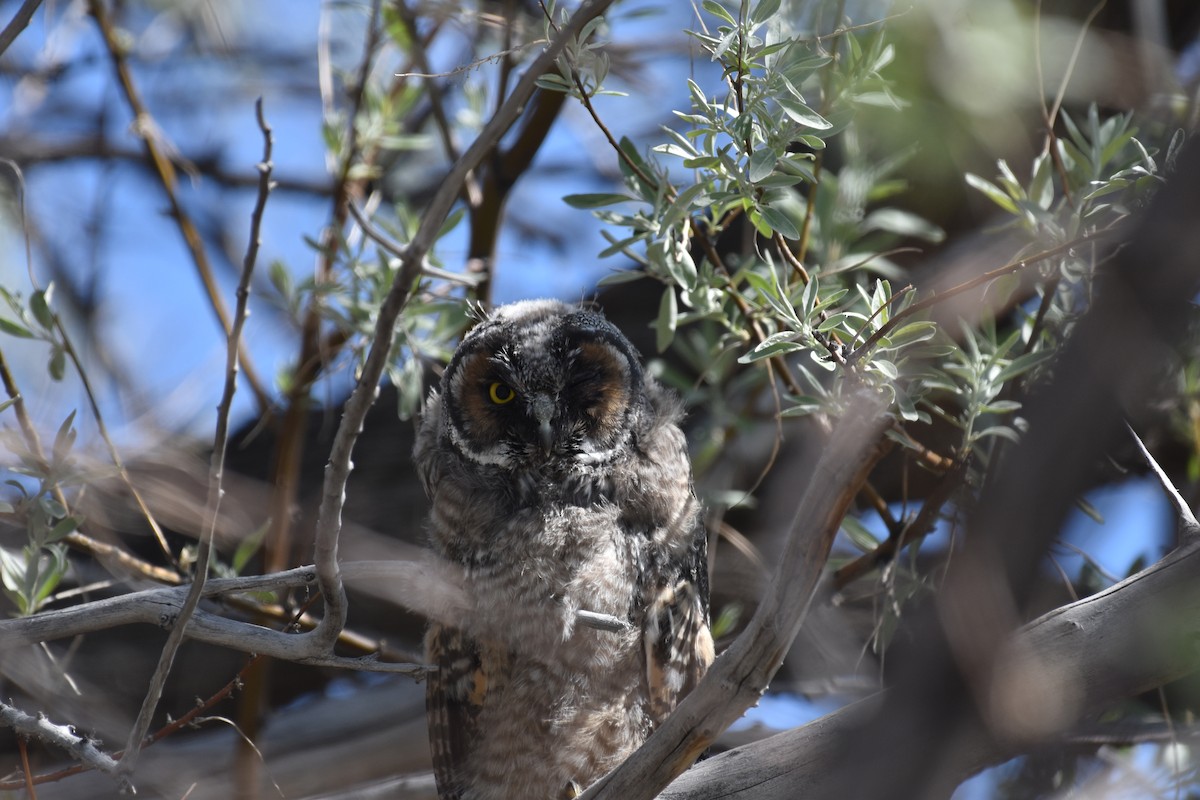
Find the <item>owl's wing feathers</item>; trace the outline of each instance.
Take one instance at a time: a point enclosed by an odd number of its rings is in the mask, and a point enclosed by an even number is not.
[[[430,748],[440,800],[459,800],[464,787],[460,771],[467,755],[475,748],[479,734],[478,717],[484,706],[487,694],[503,678],[496,673],[505,667],[490,653],[484,656],[475,642],[458,630],[433,624],[427,633],[426,644],[428,659],[439,669],[429,676],[426,698]]]
[[[672,499],[674,507],[658,507],[650,502],[645,509],[652,519],[652,525],[663,531],[661,560],[645,577],[643,640],[651,713],[656,720],[662,720],[705,674],[715,655],[709,624],[709,595],[706,533],[691,486],[691,470],[686,441],[677,424],[682,412],[677,397],[652,384],[647,391],[657,412],[655,424],[644,441],[645,455],[641,467],[643,485],[663,487],[675,482],[675,490],[652,493],[660,502]]]
[[[441,432],[441,403],[438,391],[434,388],[430,393],[423,410],[414,445],[413,458],[417,473],[427,496],[432,499],[434,490],[439,480],[440,467],[438,455],[440,451],[438,440]]]
[[[699,529],[696,541],[678,578],[656,592],[649,602],[644,619],[643,638],[651,714],[659,722],[675,708],[680,699],[690,692],[704,675],[714,658],[714,647],[709,625],[706,544],[703,529]]]

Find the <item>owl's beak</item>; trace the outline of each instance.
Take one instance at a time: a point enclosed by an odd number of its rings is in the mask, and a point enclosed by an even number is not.
[[[553,432],[551,423],[555,415],[555,406],[553,398],[539,394],[531,398],[530,409],[532,415],[538,424],[538,432],[539,440],[543,453],[548,454],[553,448]]]

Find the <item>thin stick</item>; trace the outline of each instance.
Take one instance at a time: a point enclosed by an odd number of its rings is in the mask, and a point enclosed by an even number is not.
[[[28,751],[26,739],[19,735],[17,739],[22,767],[24,785],[29,796],[30,800],[37,800],[37,794],[35,788],[28,755]]]
[[[223,492],[222,481],[228,434],[228,420],[237,384],[240,339],[247,313],[250,282],[259,249],[262,218],[271,188],[272,154],[273,138],[271,129],[264,116],[261,97],[256,103],[256,118],[264,139],[263,158],[259,165],[260,179],[256,203],[252,213],[249,241],[237,290],[235,313],[227,340],[226,379],[218,410],[212,457],[210,464],[208,497],[205,515],[206,524],[199,541],[194,578],[182,608],[172,627],[138,717],[131,732],[121,764],[122,771],[128,774],[134,769],[143,742],[190,619],[198,606],[208,574],[213,541]]]
[[[34,14],[41,4],[42,0],[25,0],[9,22],[0,33],[0,54],[4,53],[16,38],[28,25]]]
[[[61,339],[63,350],[72,363],[79,377],[99,434],[117,471],[119,476],[151,530],[156,541],[169,563],[177,566],[178,563],[167,542],[164,532],[141,494],[132,481],[124,462],[109,433],[90,380],[67,331],[58,315],[52,312],[54,326]]]
[[[1129,423],[1126,421],[1126,427],[1136,444],[1140,453],[1175,507],[1182,533],[1186,536],[1193,536],[1200,535],[1200,523],[1187,502]]]

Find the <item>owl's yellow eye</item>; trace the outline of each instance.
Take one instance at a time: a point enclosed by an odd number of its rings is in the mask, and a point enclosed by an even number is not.
[[[509,386],[500,382],[492,382],[489,388],[489,396],[492,402],[499,405],[508,403],[515,399],[516,395],[515,391]]]

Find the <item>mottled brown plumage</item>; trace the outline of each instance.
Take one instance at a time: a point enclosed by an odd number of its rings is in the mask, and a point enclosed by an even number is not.
[[[434,552],[464,568],[475,609],[457,624],[433,623],[427,635],[427,657],[439,670],[429,678],[427,701],[430,740],[439,792],[442,800],[514,800],[518,798],[570,798],[630,755],[704,673],[712,659],[704,534],[699,522],[678,400],[645,372],[629,340],[599,314],[555,301],[528,301],[499,308],[463,340],[429,403],[416,441],[415,458],[432,503],[430,534]],[[624,632],[603,631],[577,624],[578,610],[606,613],[630,623]]]

